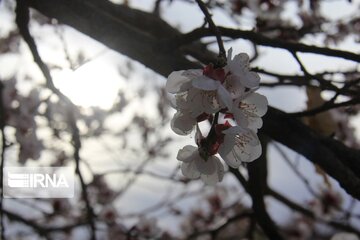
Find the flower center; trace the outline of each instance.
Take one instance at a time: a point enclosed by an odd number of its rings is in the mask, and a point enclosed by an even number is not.
[[[222,83],[224,83],[225,79],[225,72],[223,68],[214,68],[213,64],[208,64],[203,70],[203,75],[204,75],[214,80],[219,81]]]

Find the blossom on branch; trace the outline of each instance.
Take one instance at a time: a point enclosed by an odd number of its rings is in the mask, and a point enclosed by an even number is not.
[[[249,129],[243,128],[239,126],[235,126],[221,132],[224,133],[224,137],[223,142],[219,148],[219,154],[230,167],[237,168],[241,165],[242,162],[251,162],[256,159],[260,157],[262,150],[260,142],[255,132]]]
[[[200,177],[206,184],[213,185],[222,180],[224,173],[224,167],[220,160],[215,156],[210,156],[206,159],[203,158],[200,153],[198,148],[190,145],[188,145],[183,148],[179,150],[177,157],[178,160],[182,162],[181,166],[181,170],[184,176],[191,179],[195,179]]]
[[[233,101],[233,114],[236,121],[239,126],[246,127],[255,130],[261,128],[263,123],[261,118],[267,111],[268,103],[266,97],[260,94],[256,93],[251,93],[246,96],[240,97]]]
[[[222,180],[224,173],[224,168],[220,160],[214,155],[219,154],[229,167],[237,168],[244,162],[250,162],[258,158],[262,152],[261,144],[256,134],[258,129],[262,127],[262,116],[266,113],[268,103],[266,97],[254,92],[259,87],[260,79],[259,75],[249,70],[249,56],[245,53],[241,53],[232,58],[232,48],[228,52],[227,64],[223,67],[215,67],[212,63],[201,69],[195,69],[172,72],[169,76],[166,85],[166,89],[169,93],[176,94],[172,105],[177,110],[171,122],[171,127],[174,132],[180,135],[189,135],[196,126],[196,142],[198,147],[188,145],[179,151],[177,159],[182,162],[181,169],[184,176],[193,179],[200,178],[207,184],[214,184]],[[198,124],[204,120],[209,120],[211,127],[206,137],[202,136]]]
[[[258,74],[249,70],[249,56],[245,53],[241,53],[237,55],[232,59],[232,48],[230,48],[228,52],[227,62],[227,66],[225,68],[227,72],[231,73],[230,78],[231,79],[236,83],[248,88],[256,88],[258,87],[260,82],[260,78]]]

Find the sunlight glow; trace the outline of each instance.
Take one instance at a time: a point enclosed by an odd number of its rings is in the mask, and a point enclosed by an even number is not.
[[[121,78],[114,68],[109,67],[104,63],[97,61],[96,64],[92,62],[85,64],[74,71],[70,69],[64,69],[55,76],[54,82],[57,88],[68,97],[77,105],[84,107],[96,106],[105,109],[110,109],[112,106],[117,96],[121,82]]]

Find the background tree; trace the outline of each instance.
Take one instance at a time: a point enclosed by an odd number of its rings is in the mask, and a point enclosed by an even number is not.
[[[328,239],[339,231],[360,236],[357,202],[360,198],[360,159],[359,144],[350,122],[358,114],[360,98],[359,69],[360,55],[352,50],[358,47],[360,28],[360,17],[357,11],[349,12],[346,18],[332,18],[324,10],[332,4],[359,10],[359,4],[354,1],[262,1],[203,1],[167,0],[148,1],[144,9],[151,5],[151,12],[134,8],[133,1],[77,0],[28,0],[3,1],[2,7],[14,20],[14,25],[2,31],[0,49],[3,61],[10,61],[14,55],[28,56],[29,50],[37,67],[30,65],[28,73],[19,66],[12,71],[1,70],[0,104],[2,141],[1,167],[14,164],[47,164],[53,166],[73,165],[80,186],[78,200],[52,199],[48,201],[30,201],[1,198],[1,239],[15,239],[15,236],[51,239],[189,239]],[[238,44],[250,50],[252,70],[262,75],[261,88],[270,88],[270,92],[288,86],[298,87],[307,97],[307,110],[287,113],[271,106],[263,118],[264,124],[259,133],[264,152],[259,159],[237,169],[228,168],[225,182],[214,188],[204,187],[201,183],[182,178],[172,152],[180,140],[168,131],[171,114],[168,97],[163,88],[165,79],[172,71],[202,67],[210,63],[219,63],[227,49]],[[119,73],[128,80],[110,109],[80,107],[54,83],[54,75],[65,68],[75,70],[91,60],[86,51],[70,50],[76,43],[66,40],[65,33],[70,27],[98,41],[107,47],[127,57],[119,67]],[[269,183],[268,171],[277,156],[281,157],[313,197],[305,204],[278,190]],[[160,195],[155,204],[132,212],[124,211],[122,198],[139,182],[150,181],[167,182],[157,189]],[[204,22],[186,33],[162,19],[169,7],[175,4],[190,6],[204,15]],[[123,157],[130,159],[130,164],[120,160],[118,167],[104,170],[90,161],[91,155],[86,155],[83,145],[90,146],[92,141],[108,150],[104,154],[117,160]],[[33,31],[46,31],[55,35],[61,48],[59,58],[46,57],[41,51],[46,37],[34,36]],[[279,56],[275,51],[281,49],[290,63],[280,72],[262,66],[263,59],[271,52],[275,62]],[[294,212],[287,224],[274,221],[276,217],[266,199],[278,201]],[[181,223],[181,228],[161,223],[161,210],[166,217],[175,216]],[[150,111],[140,109],[125,117],[133,102],[138,102],[139,106],[149,104],[149,98],[153,98]],[[220,26],[210,12],[224,14],[232,22],[231,26]],[[194,196],[201,200],[189,211],[184,210],[188,205],[178,203]],[[311,174],[297,165],[298,161],[308,161],[314,166]],[[330,62],[340,63],[338,68],[321,67]],[[321,185],[308,175],[321,178]],[[299,70],[295,72],[289,66],[295,63]],[[162,165],[167,159],[171,161],[170,167]],[[24,215],[30,209],[36,215]],[[123,121],[119,129],[115,121]],[[275,150],[277,155],[271,154],[266,150]],[[140,71],[143,76],[141,82],[138,78]],[[286,15],[292,8],[292,16]],[[161,189],[165,186],[173,191]],[[81,91],[87,91],[86,84]]]

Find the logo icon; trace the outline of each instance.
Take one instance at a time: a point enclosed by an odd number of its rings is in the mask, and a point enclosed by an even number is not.
[[[11,187],[16,188],[29,187],[29,174],[10,174],[9,172],[8,177],[8,186]]]
[[[69,167],[5,167],[4,170],[3,189],[4,197],[7,198],[72,198],[74,195],[74,170]]]

